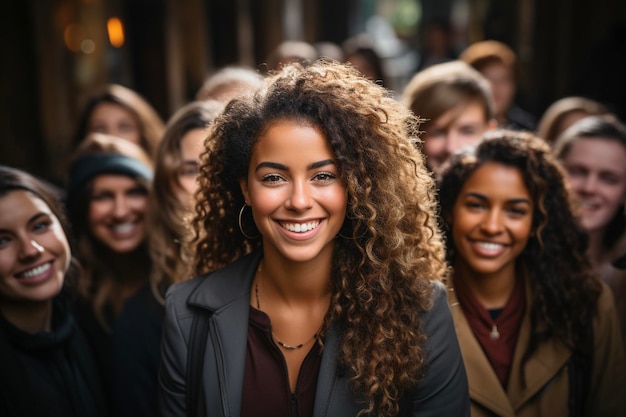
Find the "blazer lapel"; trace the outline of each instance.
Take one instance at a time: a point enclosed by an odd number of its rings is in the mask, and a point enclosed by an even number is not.
[[[508,395],[515,410],[519,410],[526,402],[530,400],[556,376],[569,359],[571,353],[565,345],[553,338],[541,343],[533,354],[527,361],[524,367],[525,387],[522,382],[521,375],[521,364],[524,351],[529,342],[531,333],[530,306],[531,294],[527,284],[527,306],[525,316],[521,326],[513,360],[512,369],[507,389]]]
[[[225,268],[204,278],[204,282],[189,296],[188,304],[213,311],[209,328],[210,334],[204,366],[204,372],[208,373],[207,377],[211,378],[211,373],[216,373],[218,387],[220,394],[222,415],[226,417],[241,415],[241,407],[248,329],[250,286],[262,255],[260,250],[244,257]],[[205,384],[205,398],[208,402],[211,397],[211,384]],[[207,404],[207,410],[215,409],[215,405]]]
[[[245,372],[245,364],[248,330],[248,325],[241,322],[241,317],[249,317],[249,297],[243,295],[240,299],[215,312],[212,318],[214,326],[210,327],[214,351],[218,359],[217,369],[223,408],[225,416],[239,416],[241,412],[242,391]]]
[[[340,338],[336,326],[332,325],[325,338],[317,385],[313,414],[314,417],[320,417],[327,416],[328,409],[335,386],[337,375],[337,357]]]
[[[453,316],[456,332],[458,337],[467,374],[471,400],[503,417],[515,417],[515,413],[510,401],[477,339],[475,337],[458,302],[456,295],[452,287],[448,287],[448,300]]]
[[[313,417],[342,416],[356,416],[361,409],[354,399],[348,376],[348,371],[338,368],[337,358],[341,337],[340,332],[336,325],[332,325],[327,334],[324,343],[313,412]]]

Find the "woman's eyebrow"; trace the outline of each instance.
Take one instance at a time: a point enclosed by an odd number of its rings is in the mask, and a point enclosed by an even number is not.
[[[519,203],[523,203],[530,204],[530,200],[527,198],[521,197],[519,198],[515,198],[509,199],[508,198],[507,203],[517,204]],[[474,192],[469,192],[464,196],[470,196],[487,202],[488,198],[486,195],[480,193]]]
[[[266,167],[286,171],[288,170],[288,167],[280,163],[272,162],[266,161],[268,162],[263,162],[259,163],[255,169],[257,171],[262,168]],[[329,165],[334,165],[335,161],[331,159],[321,160],[323,161],[314,162],[307,166],[307,169],[313,169],[318,168]]]
[[[262,168],[266,167],[285,171],[288,170],[288,167],[282,164],[274,162],[260,162],[255,169],[255,171],[257,171]]]

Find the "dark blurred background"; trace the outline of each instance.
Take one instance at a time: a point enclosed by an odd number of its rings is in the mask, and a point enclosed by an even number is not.
[[[497,39],[511,46],[520,57],[521,71],[518,102],[538,118],[551,102],[566,95],[583,95],[603,102],[622,118],[626,118],[626,0],[207,0],[2,0],[0,7],[0,44],[3,50],[0,68],[0,163],[19,167],[54,181],[60,181],[79,110],[89,92],[106,83],[115,82],[133,88],[151,102],[165,120],[182,105],[192,99],[206,77],[225,65],[245,65],[259,68],[278,44],[285,40],[302,40],[312,43],[327,41],[340,44],[352,36],[367,32],[375,38],[377,49],[384,59],[390,82],[388,87],[399,92],[420,65],[426,41],[424,27],[433,22],[443,22],[450,30],[450,47],[457,52],[477,40]]]

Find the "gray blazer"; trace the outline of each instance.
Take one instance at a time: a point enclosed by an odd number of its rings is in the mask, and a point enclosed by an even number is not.
[[[159,413],[165,417],[187,417],[186,393],[186,368],[190,330],[195,308],[204,308],[212,312],[203,368],[203,392],[208,417],[234,417],[240,415],[247,339],[250,292],[251,284],[262,253],[257,251],[212,274],[174,285],[168,292],[166,299],[166,314],[162,342],[162,358],[159,376]],[[425,417],[452,417],[469,416],[469,400],[467,378],[444,287],[441,283],[434,283],[432,295],[434,302],[433,308],[424,314],[423,321],[428,338],[426,375],[416,388],[401,401],[401,415]],[[355,416],[361,408],[354,400],[345,372],[338,371],[336,360],[340,337],[337,327],[333,325],[326,336],[315,398],[314,416]]]

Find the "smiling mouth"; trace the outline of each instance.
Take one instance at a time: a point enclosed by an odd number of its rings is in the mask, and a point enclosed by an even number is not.
[[[120,224],[116,224],[111,227],[114,233],[118,234],[123,235],[130,233],[135,229],[136,225],[133,223],[124,223]]]
[[[501,249],[505,246],[503,244],[490,242],[475,242],[475,246],[476,245],[488,251],[496,251]]]
[[[41,265],[15,275],[17,279],[31,279],[39,276],[47,272],[51,267],[51,262],[48,262],[48,263]]]
[[[500,243],[481,241],[475,241],[471,243],[473,247],[474,246],[476,253],[480,254],[483,256],[487,256],[491,257],[500,255],[505,249],[507,245]]]
[[[581,205],[582,208],[586,210],[594,210],[598,208],[600,206],[596,203],[583,202]]]
[[[315,221],[308,222],[302,223],[293,223],[279,222],[280,226],[291,232],[302,233],[307,232],[314,229],[319,226],[320,222],[319,219]]]

